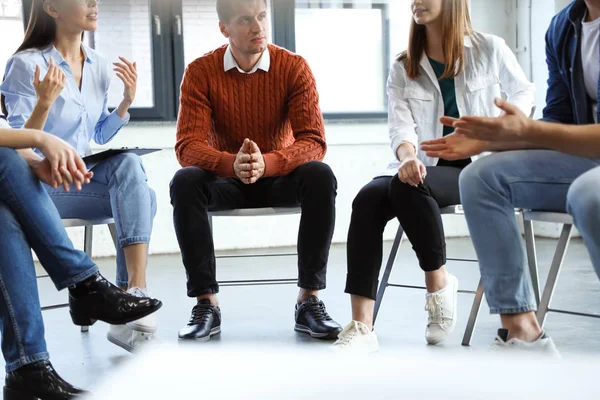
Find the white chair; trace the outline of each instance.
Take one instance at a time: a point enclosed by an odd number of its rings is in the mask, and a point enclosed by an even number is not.
[[[107,225],[113,240],[115,247],[117,247],[117,233],[113,218],[107,218],[105,219],[86,220],[80,219],[63,219],[62,221],[65,228],[76,227],[84,227],[84,251],[91,259],[92,255],[93,231],[93,227],[99,225]],[[47,306],[41,308],[42,311],[68,307],[68,303],[64,303],[62,304],[58,304]],[[86,326],[81,326],[81,332],[87,332],[90,328]],[[37,276],[38,279],[48,277],[47,273],[46,275]]]
[[[246,217],[269,216],[276,216],[301,214],[301,207],[276,207],[274,208],[250,208],[216,211],[209,211],[209,221],[212,233],[213,222],[213,218],[218,217]],[[248,280],[237,280],[223,281],[219,282],[219,286],[241,286],[270,285],[297,284],[297,278],[285,278],[283,279],[270,279]],[[297,253],[276,253],[274,254],[250,254],[228,255],[219,256],[216,258],[238,258],[261,257],[297,256]]]
[[[533,221],[557,223],[562,224],[562,229],[553,258],[548,276],[541,299],[540,300],[538,288],[536,292],[536,299],[539,304],[537,314],[538,323],[543,327],[546,317],[549,312],[553,312],[571,315],[595,318],[600,318],[600,315],[596,314],[584,313],[550,308],[550,304],[552,299],[559,275],[562,269],[564,259],[570,241],[573,225],[573,220],[571,215],[564,213],[536,211],[524,211],[523,216],[526,234],[525,238],[526,240],[528,252],[528,260],[530,267],[530,271],[536,271],[532,276],[532,280],[534,283],[534,290],[538,287],[537,283],[538,279],[537,275],[537,261],[533,228]]]

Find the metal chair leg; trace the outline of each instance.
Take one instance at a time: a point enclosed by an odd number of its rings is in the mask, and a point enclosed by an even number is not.
[[[84,227],[84,251],[91,259],[92,255],[93,231],[93,225],[89,225]]]
[[[533,221],[523,219],[524,227],[526,248],[527,252],[527,258],[529,267],[529,271],[534,292],[536,303],[539,307],[540,301],[540,296],[539,277],[536,251],[534,231],[533,226]]]
[[[113,222],[113,224],[109,224],[107,225],[113,241],[115,248],[118,248],[118,236],[116,228],[116,226]]]
[[[480,279],[472,306],[470,314],[465,331],[462,342],[462,346],[469,346],[475,327],[480,309],[484,295],[482,283],[481,279]]]
[[[543,327],[557,281],[558,277],[559,276],[569,243],[573,225],[568,224],[564,224],[562,230],[554,255],[549,273],[536,317],[540,326]]]
[[[404,232],[401,226],[399,226],[389,257],[387,263],[382,279],[379,286],[378,293],[377,293],[373,319],[373,323],[375,323],[382,300],[386,289],[388,285],[389,278],[397,255],[398,250],[404,236]]]

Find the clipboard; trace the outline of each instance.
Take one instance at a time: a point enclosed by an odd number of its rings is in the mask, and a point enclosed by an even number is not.
[[[124,153],[132,153],[141,156],[159,151],[162,149],[150,148],[129,148],[126,147],[118,149],[110,149],[93,154],[82,158],[85,163],[89,171],[99,163],[108,159],[116,155]]]

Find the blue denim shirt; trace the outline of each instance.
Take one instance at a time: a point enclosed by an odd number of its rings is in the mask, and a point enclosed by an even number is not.
[[[64,88],[50,110],[44,130],[64,140],[75,148],[82,157],[90,153],[90,143],[92,139],[99,144],[104,144],[110,141],[129,120],[129,113],[124,120],[115,112],[109,113],[107,105],[109,88],[112,72],[111,66],[107,59],[87,46],[82,46],[86,57],[84,62],[82,80],[80,89],[72,74],[68,64],[54,46],[51,45],[43,50],[33,49],[20,52],[9,59],[6,67],[5,78],[0,87],[0,91],[5,97],[8,121],[11,126],[16,129],[23,127],[33,111],[37,98],[33,82],[36,65],[41,69],[40,79],[44,78],[49,66],[50,56],[55,64],[61,67],[66,76],[66,83]]]
[[[581,59],[581,39],[582,21],[586,13],[587,8],[583,0],[576,0],[564,9],[554,17],[546,34],[546,54],[549,73],[546,106],[543,111],[543,120],[572,124],[590,124],[594,123],[592,104],[586,92],[583,75],[584,71]]]

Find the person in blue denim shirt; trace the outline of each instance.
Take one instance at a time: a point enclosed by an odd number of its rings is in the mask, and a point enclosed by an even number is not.
[[[514,107],[496,99],[496,103],[506,114],[496,120],[483,120],[472,117],[464,117],[459,120],[446,119],[444,123],[458,128],[455,135],[421,145],[430,155],[462,156],[468,147],[477,147],[479,151],[501,151],[473,164],[463,171],[459,182],[462,202],[472,238],[479,260],[485,294],[492,313],[500,314],[502,326],[494,345],[499,348],[557,354],[551,338],[540,328],[535,315],[536,301],[526,265],[525,252],[514,212],[514,208],[564,212],[571,213],[584,238],[596,268],[600,273],[600,258],[598,179],[600,175],[600,151],[589,146],[591,137],[598,129],[583,128],[583,137],[577,127],[560,127],[557,123],[581,125],[597,124],[600,60],[600,0],[576,0],[554,17],[546,34],[546,51],[549,74],[546,104],[543,113],[543,120],[555,124],[540,123],[530,126]],[[528,134],[514,134],[525,130]],[[567,139],[568,132],[574,133]]]
[[[155,312],[162,305],[158,300],[138,297],[124,292],[104,279],[98,272],[98,268],[85,253],[75,250],[63,227],[58,213],[40,180],[58,189],[62,183],[68,188],[70,182],[76,190],[80,190],[94,178],[74,149],[62,140],[37,130],[12,131],[4,119],[0,116],[0,234],[0,327],[2,352],[6,362],[5,399],[65,399],[79,396],[84,392],[72,386],[58,375],[50,362],[44,335],[44,328],[31,249],[33,249],[58,290],[69,288],[69,303],[72,320],[77,325],[92,325],[97,319],[116,324],[125,324]],[[35,158],[23,158],[14,148],[36,147],[47,157],[41,161]]]
[[[98,6],[96,0],[33,0],[32,13],[23,43],[7,63],[4,80],[0,87],[4,111],[12,128],[30,128],[43,130],[59,137],[74,147],[80,156],[90,155],[90,140],[100,144],[107,144],[129,120],[128,110],[135,98],[137,78],[136,64],[121,57],[112,67],[124,85],[123,99],[114,111],[108,112],[108,91],[112,75],[111,65],[105,57],[82,43],[83,31],[93,31],[97,28]],[[76,218],[87,219],[114,218],[118,236],[116,284],[139,296],[149,296],[146,286],[146,270],[149,244],[156,210],[156,194],[148,187],[146,174],[140,158],[136,155],[125,153],[113,157],[93,167],[94,177],[81,191],[68,191],[46,187],[62,218]],[[107,337],[112,342],[130,351],[153,337],[157,328],[155,314],[123,326],[111,326]]]

